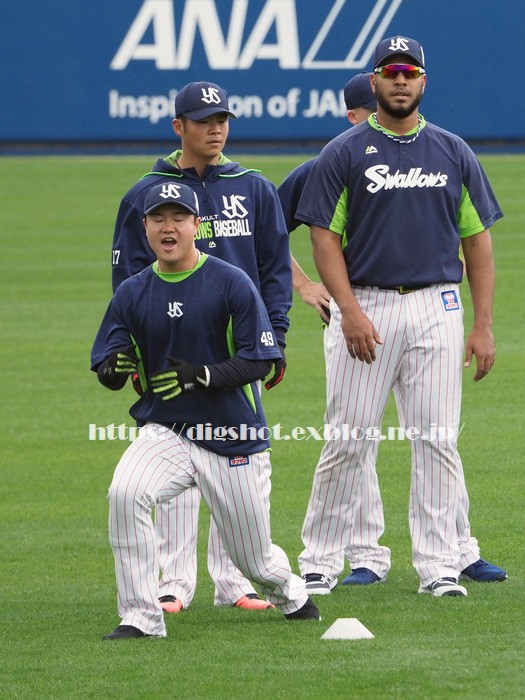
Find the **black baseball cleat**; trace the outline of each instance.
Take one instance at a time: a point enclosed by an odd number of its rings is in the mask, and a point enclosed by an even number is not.
[[[128,625],[120,625],[111,633],[106,635],[101,639],[106,640],[116,640],[136,638],[147,637],[154,636],[152,635],[148,635],[138,628]]]
[[[317,607],[310,597],[308,597],[306,602],[301,608],[296,611],[292,613],[285,614],[285,618],[288,620],[303,620],[310,619],[320,621],[321,619],[320,613]]]

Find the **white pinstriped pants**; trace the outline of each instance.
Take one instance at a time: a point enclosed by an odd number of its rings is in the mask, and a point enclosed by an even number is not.
[[[189,607],[195,594],[197,579],[197,541],[201,495],[197,487],[191,487],[169,502],[159,504],[156,509],[155,521],[159,548],[159,562],[161,573],[159,596],[173,595],[181,601],[185,610]],[[207,560],[209,573],[215,585],[214,602],[215,606],[233,605],[242,597],[256,592],[252,584],[235,566],[223,545],[215,521],[210,519]]]
[[[458,576],[465,558],[460,551],[460,542],[466,539],[474,551],[468,555],[470,564],[480,556],[477,544],[470,536],[467,516],[463,511],[468,504],[461,461],[457,449],[457,434],[460,416],[463,342],[463,314],[457,285],[435,285],[429,288],[402,295],[395,291],[355,287],[354,293],[363,311],[374,324],[385,344],[376,347],[377,360],[370,365],[350,358],[341,329],[341,313],[332,301],[332,319],[325,337],[325,352],[327,360],[327,408],[324,422],[335,426],[364,429],[380,426],[389,393],[393,389],[403,427],[417,429],[419,434],[430,435],[431,426],[451,429],[456,437],[443,440],[411,440],[412,465],[409,518],[414,566],[424,586],[443,576]],[[344,548],[350,543],[353,516],[363,468],[374,455],[375,442],[367,440],[342,439],[329,441],[324,446],[316,471],[302,534],[305,548],[299,557],[301,573],[318,572],[333,578],[342,570]],[[461,308],[445,311],[441,291],[454,290]],[[464,532],[458,533],[458,524],[461,519]]]
[[[154,504],[171,499],[196,484],[208,506],[232,561],[246,577],[259,584],[267,599],[287,613],[294,612],[305,604],[307,597],[303,579],[293,574],[284,550],[271,542],[269,508],[271,466],[268,451],[249,455],[249,466],[229,467],[228,458],[211,452],[159,425],[147,424],[141,431],[141,435],[128,448],[117,465],[109,491],[109,538],[114,554],[118,593],[118,611],[124,625],[132,625],[151,635],[166,636],[163,613],[158,601],[159,590],[158,547],[151,514]]]

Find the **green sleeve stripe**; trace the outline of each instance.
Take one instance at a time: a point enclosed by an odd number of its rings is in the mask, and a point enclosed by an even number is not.
[[[338,200],[335,211],[329,226],[330,230],[344,237],[346,233],[346,227],[348,219],[348,211],[347,207],[348,201],[348,189],[345,187]]]
[[[228,350],[230,357],[235,357],[236,351],[233,334],[233,320],[231,316],[228,324],[226,338]],[[256,406],[254,397],[251,385],[247,384],[242,387],[246,397],[254,413],[256,413]]]
[[[460,237],[465,238],[481,232],[486,228],[482,222],[472,202],[467,189],[464,184],[462,187],[462,195],[459,209],[457,219],[459,229]]]

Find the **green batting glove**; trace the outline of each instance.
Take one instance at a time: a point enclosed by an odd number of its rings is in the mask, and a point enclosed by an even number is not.
[[[121,351],[116,353],[114,372],[132,375],[138,372],[138,359],[136,356],[133,346],[130,346],[123,351]]]
[[[103,385],[112,390],[120,390],[125,384],[129,375],[132,375],[138,372],[138,367],[139,361],[137,357],[133,346],[129,346],[120,350],[115,350],[97,369],[97,373],[99,380]]]
[[[153,393],[161,395],[162,400],[168,400],[176,397],[185,392],[192,391],[199,389],[204,389],[209,386],[210,378],[209,371],[205,365],[196,366],[190,365],[178,359],[169,357],[168,360],[173,369],[165,370],[149,378]]]

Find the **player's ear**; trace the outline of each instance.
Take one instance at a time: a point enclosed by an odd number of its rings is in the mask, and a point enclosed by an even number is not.
[[[354,111],[355,110],[348,110],[347,113],[347,117],[349,122],[353,125],[358,125],[359,121]]]
[[[183,133],[183,124],[181,120],[176,118],[172,120],[172,127],[174,132],[177,136],[181,137]]]

